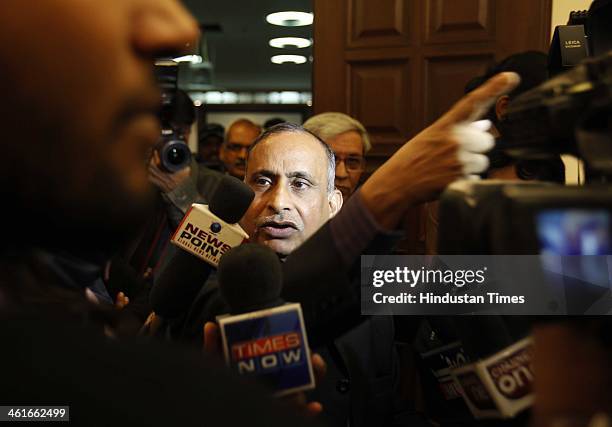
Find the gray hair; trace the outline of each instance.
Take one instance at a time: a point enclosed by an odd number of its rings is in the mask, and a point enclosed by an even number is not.
[[[351,131],[356,131],[361,137],[364,153],[367,153],[371,148],[371,143],[367,132],[364,126],[358,121],[343,113],[337,112],[327,112],[316,115],[312,117],[304,123],[303,127],[325,141],[335,137],[343,133]]]
[[[247,157],[247,168],[248,166],[248,160],[253,149],[261,142],[266,140],[272,136],[283,133],[300,133],[309,135],[319,142],[324,149],[328,163],[327,178],[327,190],[330,195],[335,190],[335,156],[333,150],[319,137],[315,134],[301,126],[291,123],[284,123],[278,124],[267,129],[249,146]]]

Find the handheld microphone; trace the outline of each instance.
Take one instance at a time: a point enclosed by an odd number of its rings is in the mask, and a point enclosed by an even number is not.
[[[230,308],[230,314],[217,317],[221,335],[226,362],[230,368],[241,375],[254,378],[268,385],[278,397],[283,395],[314,388],[314,377],[310,357],[310,353],[300,304],[285,304],[280,297],[282,286],[282,269],[277,255],[266,246],[254,244],[245,244],[229,250],[221,260],[218,271],[220,291]]]
[[[171,242],[183,250],[176,252],[155,282],[150,295],[151,305],[155,313],[164,318],[173,318],[179,315],[189,307],[224,253],[233,247],[238,245],[248,238],[247,234],[236,224],[246,212],[254,197],[253,191],[241,181],[226,174],[221,180],[208,206],[197,204],[192,205],[173,236]]]
[[[521,317],[499,316],[478,316],[455,319],[456,329],[470,360],[475,362],[452,369],[452,375],[459,387],[465,402],[475,418],[488,418],[501,419],[512,418],[530,407],[534,401],[533,385],[534,381],[533,359],[534,349],[532,340],[528,335],[530,327],[529,322]]]

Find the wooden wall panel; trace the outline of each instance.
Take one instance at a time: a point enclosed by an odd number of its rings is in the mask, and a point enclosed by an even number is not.
[[[401,46],[410,42],[411,26],[409,22],[409,0],[348,0],[348,48],[375,46]]]
[[[486,41],[492,41],[495,37],[495,0],[427,0],[426,11],[426,30],[425,43],[456,43]]]
[[[430,124],[443,114],[457,100],[464,94],[464,86],[471,78],[483,74],[488,66],[493,62],[494,53],[484,53],[480,55],[468,56],[445,56],[426,58],[424,62],[423,83],[425,90],[423,94],[423,102],[426,120],[425,125]]]
[[[405,118],[410,116],[410,104],[404,101],[412,97],[410,81],[410,64],[408,60],[399,59],[391,61],[352,62],[348,63],[349,83],[348,98],[349,114],[362,122],[372,135],[372,137],[380,141],[389,140],[394,142],[401,141],[409,131],[408,122]]]
[[[521,51],[532,50],[547,51],[550,38],[550,19],[552,0],[313,0],[315,17],[314,31],[313,112],[342,111],[362,121],[370,133],[373,147],[368,156],[366,177],[404,143],[429,124],[461,97],[465,84],[472,78],[482,73],[489,64]],[[418,253],[423,247],[420,210],[416,209],[406,216],[406,238],[402,246],[407,253]]]
[[[315,114],[319,112],[330,111],[346,112],[345,75],[345,66],[344,55],[346,35],[347,34],[346,19],[339,19],[347,14],[345,0],[318,0],[313,3],[314,17],[314,34],[317,41],[313,45],[313,55],[314,59],[313,70],[313,110]]]

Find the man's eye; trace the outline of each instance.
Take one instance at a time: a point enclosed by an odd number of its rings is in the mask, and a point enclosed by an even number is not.
[[[260,186],[266,186],[270,184],[271,182],[269,178],[261,177],[259,177],[254,180],[255,185]]]
[[[293,182],[293,186],[297,189],[301,190],[310,187],[310,185],[307,181],[303,180],[297,180]]]

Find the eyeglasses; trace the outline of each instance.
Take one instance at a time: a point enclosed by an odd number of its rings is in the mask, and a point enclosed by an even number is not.
[[[340,156],[336,155],[335,160],[336,168],[338,168],[341,162],[344,162],[345,168],[349,171],[355,172],[359,171],[363,171],[365,168],[365,158],[358,156]]]

